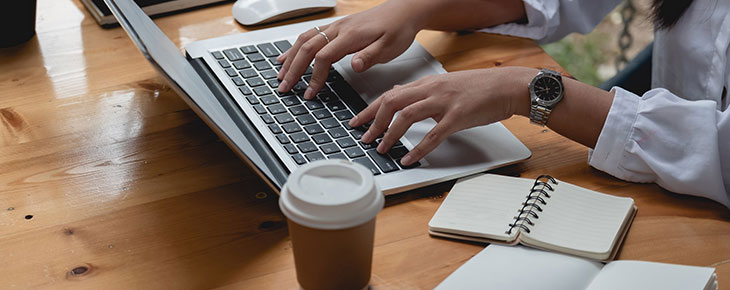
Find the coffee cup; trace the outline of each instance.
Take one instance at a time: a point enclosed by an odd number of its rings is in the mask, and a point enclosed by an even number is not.
[[[13,0],[9,1],[4,1],[0,6],[0,47],[8,47],[20,44],[32,38],[35,34],[36,10],[36,0]]]
[[[288,220],[289,232],[292,242],[297,279],[301,287],[309,290],[316,289],[367,289],[371,274],[372,258],[375,224],[375,217],[384,206],[384,198],[374,181],[372,173],[364,166],[344,160],[327,160],[309,163],[292,172],[282,189],[279,201],[280,208]]]

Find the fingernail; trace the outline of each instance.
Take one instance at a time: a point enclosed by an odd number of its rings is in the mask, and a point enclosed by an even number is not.
[[[360,58],[354,58],[352,64],[353,69],[357,71],[363,70],[362,69],[364,65],[363,60]]]
[[[289,81],[284,80],[279,84],[278,90],[279,89],[280,92],[284,92],[289,90],[287,90],[288,82]]]
[[[307,99],[308,100],[312,98],[313,90],[311,87],[307,87],[307,88],[304,94],[304,99]]]
[[[370,143],[365,141],[370,139],[370,135],[371,135],[369,130],[367,131],[362,135],[361,139],[363,142]]]
[[[408,154],[402,158],[400,163],[403,165],[410,165],[410,162],[411,164],[413,158],[409,155],[411,154]]]
[[[354,126],[355,123],[356,125],[358,118],[357,114],[356,116],[355,116],[347,123],[351,126]]]

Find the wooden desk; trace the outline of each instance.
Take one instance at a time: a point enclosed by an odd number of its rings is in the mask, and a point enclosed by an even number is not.
[[[278,209],[277,198],[159,78],[121,29],[100,29],[78,0],[39,0],[38,36],[23,46],[0,51],[0,289],[198,289],[203,288],[256,289],[297,288],[285,219]],[[503,122],[533,151],[532,159],[497,172],[533,178],[544,172],[575,184],[611,194],[634,197],[640,211],[623,247],[620,258],[716,267],[722,288],[730,285],[730,211],[708,200],[669,193],[656,186],[625,183],[591,168],[586,163],[587,149],[548,130],[530,125],[524,118],[514,118]],[[426,224],[439,205],[450,183],[393,196],[378,218],[372,284],[375,289],[432,288],[484,246],[434,238],[427,235]],[[492,35],[425,32],[417,38],[449,71],[504,65],[561,68],[532,41]],[[230,3],[157,19],[156,23],[181,47],[196,40],[246,31],[230,17]],[[336,11],[307,18],[311,19],[355,12],[376,4],[374,0],[341,0]]]

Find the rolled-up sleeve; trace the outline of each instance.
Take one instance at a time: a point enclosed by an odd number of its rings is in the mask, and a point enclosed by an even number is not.
[[[552,42],[560,39],[572,32],[576,32],[585,34],[593,30],[598,23],[614,8],[623,0],[609,0],[605,1],[585,0],[524,0],[525,9],[527,18],[527,23],[509,23],[483,29],[479,31],[494,33],[503,34],[534,39],[542,43]]]
[[[679,193],[706,197],[714,200],[730,208],[730,117],[730,110],[718,111],[715,101],[689,101],[681,98],[664,89],[652,89],[640,97],[615,86],[614,100],[597,143],[589,159],[589,164],[618,178],[634,182],[654,182],[667,190]]]

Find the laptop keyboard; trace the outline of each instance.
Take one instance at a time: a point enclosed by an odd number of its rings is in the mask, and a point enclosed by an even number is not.
[[[282,64],[276,61],[276,57],[291,47],[291,43],[285,40],[216,51],[211,54],[245,98],[247,102],[258,114],[260,119],[268,126],[268,131],[260,130],[262,134],[272,134],[296,164],[301,165],[317,160],[328,159],[346,159],[364,165],[375,175],[421,166],[418,162],[408,166],[402,166],[399,161],[408,151],[399,140],[387,154],[379,154],[375,149],[382,136],[372,143],[364,143],[360,141],[362,134],[367,130],[367,126],[353,128],[348,125],[348,121],[367,106],[337,71],[331,68],[325,86],[313,100],[304,100],[302,96],[311,78],[312,67],[309,68],[289,93],[281,93],[277,90],[279,82],[276,77]]]

